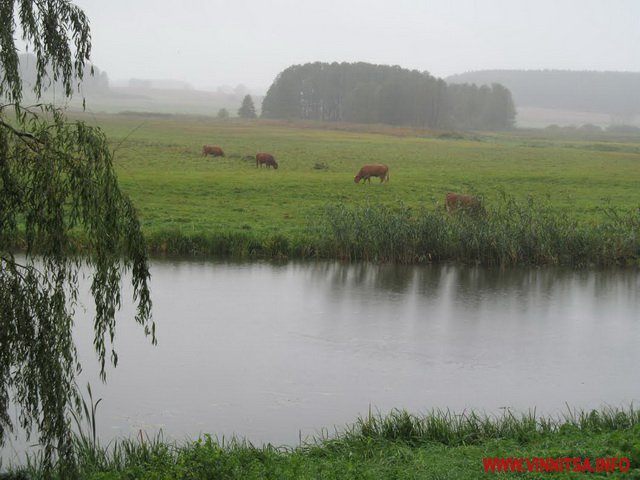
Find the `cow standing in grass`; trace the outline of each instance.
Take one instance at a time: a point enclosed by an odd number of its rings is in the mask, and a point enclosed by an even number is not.
[[[354,178],[354,182],[358,183],[362,180],[370,182],[372,177],[380,177],[380,183],[387,182],[389,181],[389,169],[387,165],[381,164],[370,164],[362,167],[358,173]]]
[[[278,169],[278,164],[272,154],[266,153],[257,153],[256,156],[256,167],[259,168],[263,165],[266,165],[267,168],[273,167],[274,169]]]
[[[219,147],[217,146],[204,145],[202,151],[202,156],[206,156],[210,155],[214,157],[225,157],[224,151]]]
[[[447,211],[451,213],[461,209],[468,211],[475,212],[481,211],[481,201],[476,197],[469,195],[452,192],[447,192],[445,199],[445,207]]]

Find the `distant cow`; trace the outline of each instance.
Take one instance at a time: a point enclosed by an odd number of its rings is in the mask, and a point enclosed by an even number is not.
[[[272,154],[266,153],[257,153],[256,156],[256,167],[258,168],[265,164],[267,168],[273,167],[274,169],[278,169],[278,164]]]
[[[464,209],[470,211],[476,212],[481,210],[481,205],[480,200],[476,197],[469,195],[451,192],[447,192],[445,199],[445,207],[448,212],[454,212],[459,209]]]
[[[225,157],[224,151],[219,147],[217,146],[204,145],[202,151],[202,156],[212,155],[214,157]]]
[[[381,164],[370,164],[362,167],[358,173],[354,178],[354,183],[359,183],[361,179],[370,183],[372,177],[379,177],[381,183],[389,181],[389,169],[387,165]]]

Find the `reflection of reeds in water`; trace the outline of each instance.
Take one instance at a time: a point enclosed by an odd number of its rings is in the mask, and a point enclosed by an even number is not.
[[[571,216],[531,199],[524,203],[505,197],[497,206],[486,208],[479,212],[459,211],[450,215],[442,209],[415,211],[400,203],[394,207],[370,204],[352,207],[341,204],[328,207],[320,225],[316,227],[314,237],[322,240],[318,249],[324,256],[355,260],[390,261],[404,263],[416,263],[436,261],[457,261],[487,265],[566,265],[570,266],[636,264],[640,256],[640,214],[638,210],[625,214],[608,209],[606,220],[596,224],[580,224]]]

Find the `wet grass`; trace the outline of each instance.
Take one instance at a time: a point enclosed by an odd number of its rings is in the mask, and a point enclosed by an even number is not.
[[[378,126],[272,122],[223,122],[204,117],[171,116],[83,115],[84,120],[101,125],[112,142],[120,184],[137,206],[152,252],[162,254],[208,254],[253,257],[290,257],[331,256],[408,261],[456,260],[485,263],[634,263],[638,252],[619,237],[617,219],[635,226],[640,199],[640,138],[598,134],[597,138],[547,136],[539,131],[481,134],[436,132]],[[344,250],[334,226],[347,218],[332,218],[342,210],[347,217],[362,215],[358,223],[382,221],[390,224],[371,226],[378,230],[358,255]],[[470,219],[446,218],[443,211],[444,196],[449,190],[481,196],[489,216],[486,228]],[[364,163],[383,162],[391,167],[389,184],[354,185],[353,176]],[[566,231],[550,233],[548,241],[538,238],[537,253],[530,253],[531,230],[526,223],[531,216],[543,222],[538,226]],[[277,170],[256,169],[253,157],[259,150],[274,153],[281,167]],[[395,232],[399,218],[389,214],[402,206],[410,212],[412,229],[423,233]],[[203,144],[221,145],[228,156],[223,159],[200,156]],[[416,245],[401,257],[395,253],[400,240]],[[569,246],[558,251],[549,251],[548,242],[558,245],[566,241]],[[447,243],[433,251],[434,236]],[[585,236],[570,236],[571,230],[580,230]],[[622,241],[622,255],[613,247]],[[468,242],[466,227],[474,229]],[[585,242],[589,255],[582,254]]]
[[[448,411],[434,411],[426,415],[414,415],[404,411],[393,411],[386,415],[370,414],[332,437],[323,436],[311,442],[294,447],[256,446],[238,439],[220,440],[207,435],[194,442],[181,444],[165,442],[161,436],[150,438],[141,434],[138,438],[114,441],[106,448],[77,440],[78,467],[81,478],[94,480],[139,479],[294,479],[317,478],[349,479],[442,478],[450,479],[495,478],[496,472],[484,472],[483,458],[588,458],[595,466],[597,458],[628,458],[630,470],[620,477],[621,473],[594,472],[589,478],[640,478],[640,413],[632,409],[608,409],[590,411],[570,411],[561,418],[537,417],[533,411],[518,417],[508,410],[496,418],[471,412],[458,414]],[[29,479],[41,479],[37,459],[33,459],[29,466],[11,473]],[[549,473],[500,473],[500,478],[547,478]],[[584,478],[584,472],[552,473],[554,478]]]

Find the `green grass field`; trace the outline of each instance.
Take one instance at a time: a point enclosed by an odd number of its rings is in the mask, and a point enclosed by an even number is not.
[[[605,209],[612,209],[622,215],[636,215],[640,202],[640,138],[613,136],[604,134],[594,137],[553,137],[541,131],[520,131],[491,134],[455,134],[379,126],[333,125],[257,121],[253,122],[219,121],[204,117],[113,115],[82,115],[84,121],[102,126],[112,143],[120,185],[137,207],[152,250],[179,253],[229,251],[224,248],[199,248],[193,243],[242,238],[264,243],[277,237],[295,243],[321,222],[328,205],[340,204],[354,209],[366,205],[403,205],[417,212],[443,210],[444,197],[448,190],[481,195],[487,208],[498,207],[506,197],[523,202],[532,198],[560,216],[575,219],[580,225],[596,225],[607,217]],[[370,185],[354,184],[353,178],[362,164],[380,162],[390,166],[390,183],[382,185],[374,178]],[[257,169],[252,158],[258,150],[273,153],[280,165],[279,170]],[[202,144],[219,145],[225,150],[226,158],[201,157]]]

